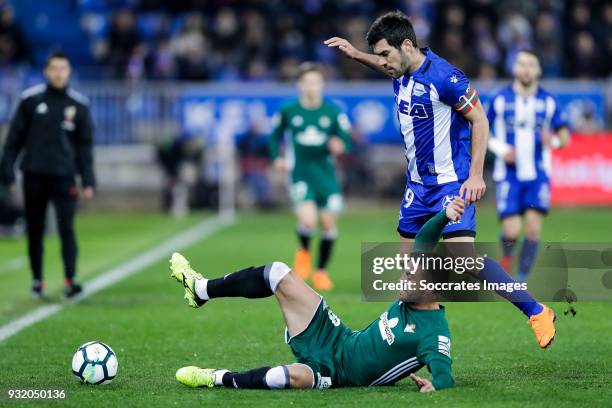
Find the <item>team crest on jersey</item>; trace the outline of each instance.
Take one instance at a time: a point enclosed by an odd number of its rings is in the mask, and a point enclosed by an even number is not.
[[[47,113],[48,109],[47,105],[45,102],[41,102],[36,108],[36,113],[40,114],[44,114]]]
[[[382,339],[386,341],[388,345],[392,345],[395,339],[395,336],[392,331],[393,328],[396,327],[400,319],[396,317],[388,320],[388,313],[384,312],[381,316],[378,324],[380,332]]]
[[[426,93],[426,91],[424,85],[420,83],[415,83],[414,87],[413,88],[413,95],[416,96],[420,96]]]
[[[302,125],[303,125],[304,121],[303,117],[299,115],[297,115],[293,117],[291,121],[292,125],[298,127]]]
[[[319,125],[324,128],[326,128],[330,126],[331,125],[331,121],[329,117],[327,116],[321,116],[319,120]]]

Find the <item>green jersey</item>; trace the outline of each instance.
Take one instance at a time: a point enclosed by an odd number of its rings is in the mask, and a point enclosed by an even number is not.
[[[338,369],[338,380],[341,385],[352,385],[371,386],[392,384],[425,366],[429,366],[436,360],[450,368],[451,362],[450,348],[452,344],[443,306],[436,310],[426,310],[414,309],[398,300],[392,304],[382,315],[363,330],[352,332],[344,342],[340,350]]]
[[[333,160],[328,149],[328,142],[331,136],[340,137],[348,148],[350,125],[348,118],[334,103],[324,100],[320,107],[313,109],[307,109],[302,107],[299,100],[295,100],[286,104],[275,116],[273,122],[274,129],[271,135],[269,144],[271,157],[275,160],[279,155],[279,145],[282,138],[286,135],[286,153],[288,164],[291,169],[292,182],[303,181],[310,183],[332,183],[337,184]]]

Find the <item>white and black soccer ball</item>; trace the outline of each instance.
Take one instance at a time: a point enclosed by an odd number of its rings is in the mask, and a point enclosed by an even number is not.
[[[109,384],[116,377],[118,366],[118,360],[113,350],[107,345],[98,341],[91,341],[80,346],[75,353],[72,360],[72,372],[81,382],[91,384]]]

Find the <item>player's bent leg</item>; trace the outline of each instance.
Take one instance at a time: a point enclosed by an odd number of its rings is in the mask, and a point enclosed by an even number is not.
[[[297,227],[297,233],[300,244],[300,248],[296,252],[294,260],[294,269],[302,279],[307,279],[310,277],[312,270],[312,260],[310,252],[310,243],[317,219],[317,210],[315,202],[310,200],[297,203],[295,207],[295,212],[298,224]]]
[[[186,259],[178,253],[174,253],[170,261],[171,276],[183,284],[185,291],[185,296],[190,307],[200,307],[211,298],[229,297],[260,298],[272,296],[277,289],[280,282],[291,270],[287,265],[281,262],[275,262],[257,267],[249,267],[215,279],[207,279],[193,270]]]
[[[554,322],[556,318],[553,311],[545,305],[537,302],[527,290],[516,290],[512,292],[508,292],[504,290],[496,291],[496,292],[514,305],[526,315],[529,319],[528,321],[536,337],[538,343],[541,348],[547,348],[553,340],[556,332],[554,326]],[[490,258],[484,257],[484,267],[479,271],[471,271],[478,279],[496,283],[502,283],[506,286],[510,285],[514,286],[515,282],[503,269],[499,264]],[[445,242],[473,242],[475,238],[469,237],[458,237],[445,240]],[[452,252],[453,245],[447,247],[454,257],[460,255]],[[466,249],[461,245],[461,253]],[[467,256],[463,252],[460,256]],[[474,255],[476,250],[471,250]]]
[[[321,297],[294,272],[290,270],[279,283],[277,288],[275,294],[280,306],[287,328],[288,333],[290,337],[296,336],[306,329],[314,316],[321,301]]]
[[[502,249],[502,256],[500,260],[502,267],[507,273],[511,273],[514,260],[514,253],[516,245],[522,226],[520,215],[517,214],[508,216],[502,218],[502,233],[500,237],[500,241]]]
[[[234,372],[223,369],[211,369],[201,368],[194,366],[184,367],[178,370],[176,374],[177,381],[189,387],[208,387],[223,386],[238,389],[286,389],[290,388],[299,389],[305,389],[312,388],[314,383],[314,378],[313,371],[307,366],[303,364],[293,364],[273,367],[265,366],[242,372]]]

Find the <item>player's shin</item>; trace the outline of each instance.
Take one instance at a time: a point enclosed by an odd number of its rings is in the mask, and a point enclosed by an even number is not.
[[[506,237],[502,234],[500,236],[500,240],[502,251],[502,256],[500,260],[500,263],[503,269],[509,274],[511,274],[514,258],[514,253],[516,245],[516,239]]]
[[[203,300],[207,300],[212,298],[227,297],[262,298],[273,295],[282,279],[290,272],[290,268],[285,264],[281,262],[274,262],[260,267],[249,267],[216,279],[201,279],[196,281],[195,290],[198,297]]]
[[[337,238],[337,230],[333,228],[333,230],[325,232],[322,237],[320,244],[319,258],[318,267],[319,270],[325,270],[330,259],[335,241]]]
[[[525,238],[522,243],[519,264],[519,270],[517,278],[518,280],[523,282],[527,281],[528,275],[531,270],[537,256],[539,241],[535,240],[530,240]]]
[[[274,367],[265,366],[242,372],[233,372],[222,370],[215,372],[215,385],[241,389],[284,389],[290,387],[290,376],[288,367],[283,365]]]
[[[297,224],[296,231],[300,245],[301,249],[304,250],[308,251],[310,246],[310,242],[312,234],[312,228],[307,227],[301,224]]]
[[[539,314],[543,309],[542,305],[537,302],[526,290],[516,290],[512,292],[508,292],[504,290],[496,291],[498,294],[514,304],[518,308],[528,317]],[[515,283],[515,282],[503,269],[497,262],[485,256],[484,267],[476,276],[481,280],[489,282],[500,283],[511,285]]]

